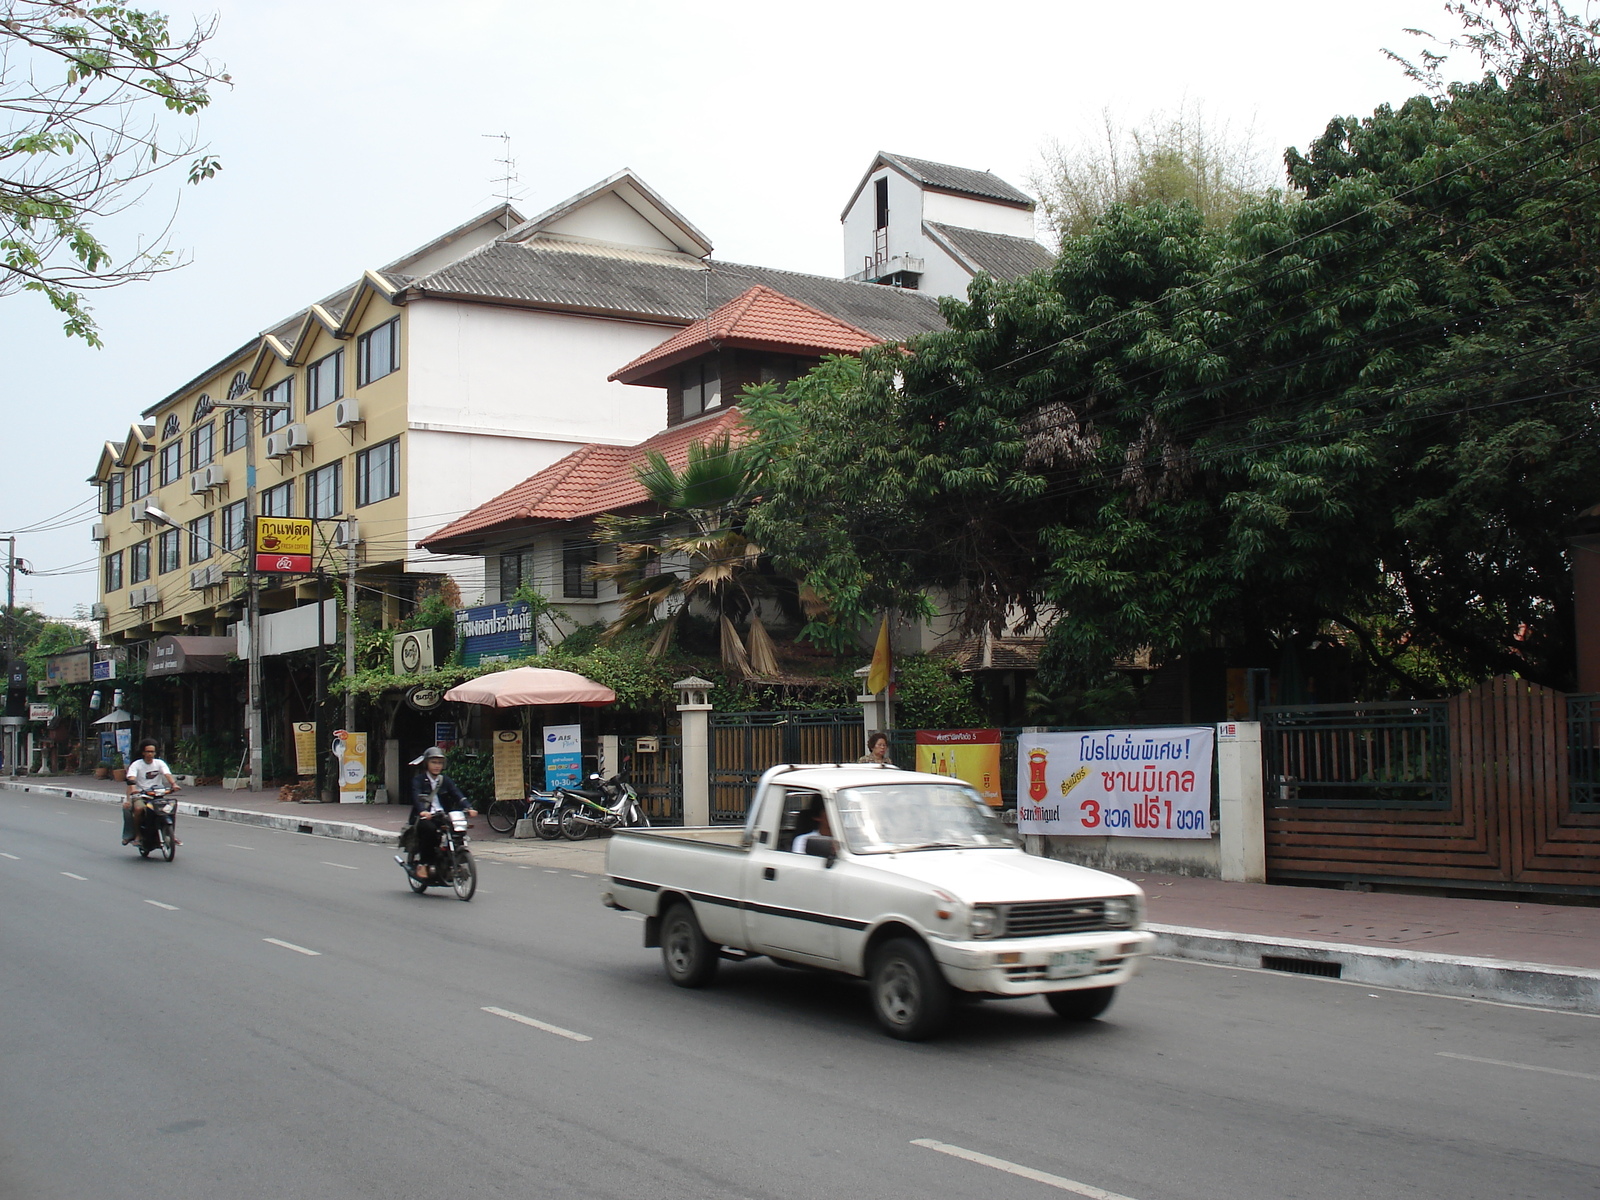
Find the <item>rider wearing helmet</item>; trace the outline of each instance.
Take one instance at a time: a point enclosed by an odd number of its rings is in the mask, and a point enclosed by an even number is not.
[[[465,811],[468,816],[477,814],[458,785],[444,772],[445,752],[439,746],[432,746],[410,764],[425,767],[413,776],[410,824],[405,834],[413,856],[413,871],[417,879],[428,880],[430,869],[436,862],[442,822],[449,811]]]
[[[127,798],[123,804],[124,824],[122,845],[126,846],[136,839],[147,807],[144,792],[163,787],[169,793],[175,793],[178,788],[170,767],[157,756],[157,742],[146,740],[140,744],[138,757],[128,767],[126,777],[128,787]],[[175,844],[182,844],[174,837]]]

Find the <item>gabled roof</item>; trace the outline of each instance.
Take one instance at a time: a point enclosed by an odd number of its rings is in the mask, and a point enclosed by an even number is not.
[[[829,354],[854,354],[884,340],[759,283],[609,376],[610,380],[631,384],[644,382],[677,364],[722,345],[817,357]]]
[[[658,452],[677,470],[687,463],[690,444],[709,442],[727,432],[737,442],[753,435],[742,426],[738,409],[728,408],[702,419],[670,428],[633,447],[586,445],[418,542],[420,548],[435,552],[461,552],[480,544],[486,535],[542,521],[571,521],[634,508],[650,503],[648,493],[635,477],[634,468],[645,464],[650,451]]]
[[[712,246],[708,238],[630,169],[625,168],[509,230],[503,237],[508,241],[525,241],[536,235],[550,232],[579,210],[608,196],[614,196],[651,226],[680,252],[704,259],[712,253]]]
[[[881,166],[888,166],[929,190],[969,196],[1031,211],[1036,207],[1034,199],[987,170],[979,170],[934,162],[880,151],[850,196],[841,214],[841,221],[845,218],[872,176]]]
[[[969,229],[925,221],[923,227],[930,237],[973,274],[984,272],[995,278],[1008,281],[1052,265],[1056,259],[1048,249],[1033,239]]]

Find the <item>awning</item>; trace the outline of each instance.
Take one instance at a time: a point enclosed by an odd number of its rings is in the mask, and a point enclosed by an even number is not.
[[[187,673],[223,673],[228,671],[230,657],[236,654],[236,641],[233,637],[169,636],[158,638],[151,647],[146,672],[147,676],[154,676]]]
[[[119,708],[94,721],[93,725],[111,725],[131,723],[132,719],[131,713]]]
[[[458,685],[445,693],[445,699],[494,707],[573,704],[592,706],[609,705],[617,700],[613,690],[573,672],[551,669],[522,667],[486,675]]]

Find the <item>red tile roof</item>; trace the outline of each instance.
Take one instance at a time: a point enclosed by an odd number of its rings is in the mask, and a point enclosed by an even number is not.
[[[449,524],[418,543],[424,549],[442,552],[464,547],[465,540],[528,522],[577,520],[648,504],[649,496],[634,474],[634,468],[645,464],[649,451],[657,451],[677,470],[687,463],[690,444],[708,442],[727,432],[736,445],[754,436],[753,431],[742,425],[737,408],[729,408],[710,417],[670,428],[633,447],[588,444]]]
[[[765,286],[757,284],[609,376],[610,380],[636,384],[720,344],[819,357],[826,354],[856,354],[883,339]]]

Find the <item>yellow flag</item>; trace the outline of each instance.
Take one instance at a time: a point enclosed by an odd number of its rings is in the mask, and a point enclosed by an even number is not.
[[[881,625],[867,679],[867,692],[875,694],[884,691],[890,683],[892,670],[892,654],[889,631],[889,620],[886,615]]]

